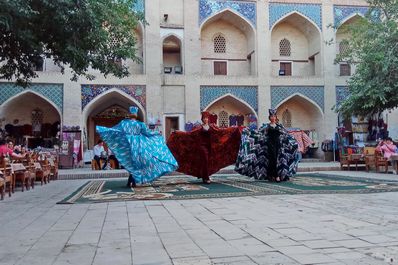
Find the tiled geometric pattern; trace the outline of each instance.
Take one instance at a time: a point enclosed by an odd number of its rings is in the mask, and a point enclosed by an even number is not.
[[[276,22],[282,17],[289,13],[294,12],[294,11],[299,13],[306,17],[313,22],[318,26],[320,31],[322,31],[322,21],[321,4],[310,4],[288,3],[269,3],[269,24],[270,30]]]
[[[134,4],[133,9],[134,11],[144,13],[145,11],[145,0],[136,0]]]
[[[231,94],[247,103],[257,112],[258,108],[258,95],[256,86],[201,86],[200,91],[200,104],[201,110],[204,110],[210,103],[219,98],[227,94]]]
[[[81,85],[81,91],[82,109],[96,97],[109,90],[114,88],[122,91],[129,95],[138,101],[142,105],[145,110],[146,106],[146,89],[145,85]]]
[[[350,95],[350,93],[347,86],[336,86],[336,106],[337,106],[346,98]]]
[[[335,5],[334,8],[334,23],[336,28],[341,25],[339,24],[348,17],[354,14],[358,14],[363,16],[367,13],[369,9],[368,7],[360,6],[341,6]]]
[[[286,99],[291,96],[295,94],[300,94],[312,100],[324,111],[324,87],[320,86],[321,87],[303,86],[293,86],[289,87],[281,86],[271,86],[271,104],[272,108],[274,108]]]
[[[216,0],[199,0],[199,26],[205,20],[209,17],[226,9],[230,9],[236,12],[241,15],[245,18],[256,28],[256,2],[242,1]]]
[[[50,101],[58,107],[62,113],[63,107],[63,84],[48,84],[32,83],[28,88],[24,88],[19,86],[15,86],[14,83],[0,83],[0,105],[2,104],[10,98],[22,92],[29,91],[33,91],[41,95],[45,98]]]

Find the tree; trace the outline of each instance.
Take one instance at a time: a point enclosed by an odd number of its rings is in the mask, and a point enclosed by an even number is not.
[[[335,61],[338,63],[343,61],[356,65],[356,72],[348,81],[349,96],[338,106],[334,109],[346,117],[354,115],[366,116],[381,112],[388,109],[392,109],[398,106],[398,0],[369,0],[370,8],[368,13],[365,18],[358,21],[347,29],[351,36],[347,41],[348,47],[345,52],[338,55]]]
[[[60,67],[63,74],[66,64],[70,67],[73,75],[72,79],[76,80],[80,75],[92,79],[92,75],[87,72],[89,68],[98,70],[105,75],[112,74],[120,78],[129,75],[128,68],[124,65],[119,64],[114,61],[130,58],[135,61],[139,61],[135,47],[136,41],[134,32],[139,21],[143,21],[143,14],[132,10],[136,0],[1,0],[0,5],[0,79],[16,80],[17,84],[25,86],[37,75],[32,68],[32,64],[43,56],[53,59],[54,63]]]

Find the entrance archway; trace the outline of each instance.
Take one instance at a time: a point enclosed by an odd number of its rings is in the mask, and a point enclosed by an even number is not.
[[[38,146],[49,148],[53,148],[54,144],[58,144],[57,134],[60,129],[61,119],[61,115],[59,110],[56,106],[41,95],[32,91],[26,91],[15,96],[6,101],[0,106],[0,110],[2,123],[10,138],[17,144],[25,145],[29,148],[35,148]]]
[[[230,94],[227,94],[222,97],[217,99],[208,105],[204,110],[208,112],[213,115],[217,115],[217,125],[221,127],[227,127],[239,125],[240,126],[246,126],[257,125],[257,117],[256,113],[250,105],[236,97]]]
[[[323,116],[322,111],[318,105],[309,99],[304,96],[296,94],[286,100],[277,106],[277,115],[280,121],[285,127],[289,127],[294,130],[296,129],[305,131],[306,133],[310,135],[315,143],[314,147],[319,147],[319,137],[322,130]],[[315,157],[320,157],[321,153],[320,148],[316,149],[312,149],[315,153]]]
[[[144,121],[145,114],[143,108],[136,100],[131,97],[116,90],[111,90],[106,93],[95,99],[87,105],[83,112],[84,124],[86,125],[87,139],[87,146],[89,150],[95,145],[99,138],[99,136],[96,132],[95,127],[98,126],[102,126],[111,127],[115,125],[125,118],[129,111],[129,106],[136,106],[139,108],[138,119]]]

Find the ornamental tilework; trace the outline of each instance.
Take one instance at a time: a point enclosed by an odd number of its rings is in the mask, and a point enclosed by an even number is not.
[[[241,15],[245,18],[256,28],[256,2],[237,1],[215,0],[200,0],[199,3],[199,26],[209,17],[226,9],[230,9],[236,12]]]
[[[341,25],[339,24],[347,18],[354,14],[358,14],[364,16],[365,16],[369,9],[368,7],[358,6],[336,6],[338,5],[334,6],[334,20],[335,26],[336,28]]]
[[[133,6],[133,9],[134,11],[144,13],[145,11],[145,5],[144,1],[146,0],[136,0]]]
[[[62,113],[63,107],[63,84],[38,84],[40,83],[31,84],[29,87],[25,88],[18,86],[16,86],[12,83],[0,83],[0,105],[2,104],[12,97],[22,92],[28,91],[32,91],[37,93],[41,95],[48,100],[57,106]]]
[[[201,110],[203,110],[211,103],[217,99],[225,95],[230,94],[242,100],[248,104],[257,112],[258,108],[258,95],[256,86],[201,86],[200,91],[200,102]]]
[[[337,106],[340,105],[341,102],[350,95],[350,93],[347,86],[336,86],[336,104]]]
[[[288,3],[269,3],[269,24],[270,30],[273,26],[279,19],[288,14],[295,11],[301,14],[306,17],[312,21],[318,26],[320,31],[322,31],[322,19],[321,4],[310,4]]]
[[[312,100],[324,111],[324,87],[314,87],[310,86],[306,87],[302,86],[283,87],[279,86],[271,86],[271,104],[272,108],[275,108],[282,102],[286,99],[295,94],[300,94]]]
[[[90,103],[94,98],[111,89],[116,89],[121,91],[129,95],[138,101],[142,105],[145,110],[146,106],[146,87],[143,85],[81,85],[81,89],[82,111],[86,105]]]

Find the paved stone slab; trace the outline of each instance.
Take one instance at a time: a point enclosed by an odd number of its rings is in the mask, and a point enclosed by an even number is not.
[[[91,204],[59,205],[55,204],[84,183],[80,180],[55,181],[26,192],[17,192],[10,198],[0,201],[0,224],[2,228],[0,246],[0,264],[132,264],[180,265],[185,264],[199,265],[216,264],[368,264],[388,264],[390,258],[396,260],[398,254],[398,193],[292,195],[173,201],[134,201]],[[384,178],[397,180],[396,176],[359,172],[343,172],[355,177]]]

